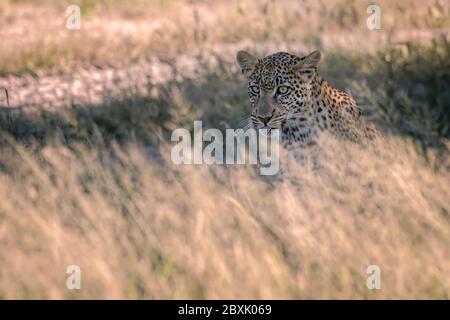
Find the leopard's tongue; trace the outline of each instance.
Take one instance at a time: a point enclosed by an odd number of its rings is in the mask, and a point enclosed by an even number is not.
[[[262,134],[267,135],[269,135],[272,129],[272,128],[268,126],[264,126],[260,128],[259,129],[259,130]]]

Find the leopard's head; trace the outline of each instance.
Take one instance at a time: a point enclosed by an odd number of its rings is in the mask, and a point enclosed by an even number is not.
[[[321,52],[315,51],[308,55],[301,58],[297,56],[284,52],[275,53],[264,58],[260,59],[245,51],[239,51],[237,54],[237,60],[243,72],[246,76],[248,80],[248,93],[250,102],[252,106],[251,119],[251,123],[254,128],[263,130],[270,133],[270,130],[275,128],[280,129],[285,120],[303,106],[308,98],[308,86],[317,73],[318,64],[321,58]]]

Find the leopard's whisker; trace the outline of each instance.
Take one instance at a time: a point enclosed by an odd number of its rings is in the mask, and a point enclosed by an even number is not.
[[[249,124],[250,120],[249,118],[244,118],[246,119],[243,119],[236,124],[237,128],[241,128],[243,125],[247,126]]]

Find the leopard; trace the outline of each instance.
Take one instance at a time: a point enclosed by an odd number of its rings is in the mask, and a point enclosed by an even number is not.
[[[326,132],[339,139],[349,140],[355,142],[362,142],[368,139],[374,139],[379,133],[375,126],[366,120],[354,99],[348,94],[329,85],[319,73],[318,69],[322,55],[321,51],[316,50],[305,56],[299,56],[286,52],[280,52],[269,55],[263,58],[259,58],[246,51],[239,51],[236,56],[237,61],[248,82],[248,95],[252,110],[249,118],[250,126],[269,136],[273,129],[279,129],[282,146],[289,150],[304,150],[317,145],[319,135]]]

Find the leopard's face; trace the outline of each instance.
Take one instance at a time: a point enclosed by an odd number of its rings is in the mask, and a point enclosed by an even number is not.
[[[248,76],[248,93],[250,102],[252,106],[251,118],[251,124],[257,129],[262,129],[269,133],[273,128],[281,129],[285,121],[290,117],[296,114],[299,108],[304,104],[304,100],[307,99],[307,85],[316,70],[316,65],[312,66],[306,58],[300,58],[294,55],[283,52],[278,53],[268,56],[261,60],[257,59],[245,52],[239,52],[238,59],[243,71]]]

